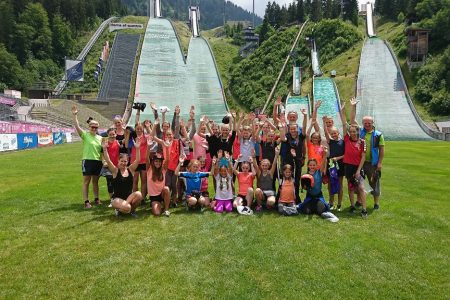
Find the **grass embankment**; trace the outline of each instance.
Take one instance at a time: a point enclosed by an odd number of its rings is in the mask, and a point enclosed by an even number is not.
[[[174,26],[180,42],[183,54],[186,55],[188,52],[190,40],[192,36],[190,29],[186,23],[187,22],[179,21],[172,21],[172,22]]]
[[[428,142],[389,142],[384,163],[381,209],[376,213],[369,209],[369,219],[363,220],[359,215],[351,216],[347,214],[348,200],[345,196],[345,211],[338,213],[341,222],[333,224],[316,217],[284,217],[268,212],[250,217],[233,214],[219,215],[211,212],[187,213],[181,208],[174,210],[170,218],[151,216],[148,210],[139,210],[137,219],[126,217],[117,219],[106,205],[88,210],[82,209],[80,160],[81,143],[19,152],[0,154],[2,160],[0,198],[0,239],[2,246],[0,252],[0,298],[128,298],[137,299],[162,297],[167,298],[289,299],[310,298],[357,299],[366,298],[389,299],[395,298],[442,299],[448,297],[450,271],[448,247],[449,243],[450,203],[447,199],[450,166],[445,156],[450,150],[450,143]],[[107,199],[105,181],[101,178],[101,199]]]

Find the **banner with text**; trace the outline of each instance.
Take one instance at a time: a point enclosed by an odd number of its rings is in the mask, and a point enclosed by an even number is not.
[[[66,142],[66,136],[64,132],[54,132],[53,135],[53,142],[55,145],[62,144]]]
[[[38,134],[38,147],[42,147],[49,146],[53,145],[53,135],[52,133],[40,132]]]
[[[35,133],[19,133],[18,135],[17,133],[18,148],[19,150],[26,149],[37,148],[38,146],[38,135]]]
[[[0,134],[0,152],[2,151],[6,151],[17,150],[18,148],[17,139],[17,135],[15,134]]]
[[[110,23],[109,27],[109,31],[111,32],[116,30],[127,29],[143,29],[143,24],[125,23]]]

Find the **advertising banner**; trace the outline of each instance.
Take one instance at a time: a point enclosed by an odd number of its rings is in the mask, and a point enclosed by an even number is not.
[[[1,96],[0,97],[0,103],[3,104],[11,106],[14,106],[15,105],[17,101],[13,99]]]
[[[17,135],[15,134],[0,134],[0,152],[5,151],[17,150],[18,148],[17,139]]]
[[[300,94],[301,90],[301,76],[300,67],[295,67],[294,65],[293,70],[293,94],[298,95]]]
[[[38,137],[37,133],[19,133],[17,134],[18,148],[20,150],[25,149],[29,149],[38,147]]]
[[[65,63],[66,67],[65,66],[66,72],[66,80],[69,81],[76,81],[80,82],[84,81],[83,65],[83,61],[79,60],[72,60],[66,59]]]
[[[64,132],[54,132],[53,135],[53,144],[58,145],[56,144],[61,144],[65,143],[66,139],[66,136]]]
[[[143,24],[125,23],[110,23],[109,27],[109,31],[111,32],[116,30],[127,29],[143,29]]]
[[[71,143],[72,141],[72,133],[68,132],[65,133],[66,137],[66,141],[67,143]]]
[[[53,145],[53,134],[51,133],[43,132],[39,132],[38,135],[38,147],[43,147]]]

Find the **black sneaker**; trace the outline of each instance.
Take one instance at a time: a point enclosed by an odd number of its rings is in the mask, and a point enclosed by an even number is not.
[[[350,214],[354,214],[356,209],[354,206],[351,206],[349,212]]]
[[[377,210],[379,209],[379,204],[374,204],[374,208],[372,209]]]
[[[361,204],[357,201],[356,200],[355,207],[359,207],[357,208],[361,207]]]
[[[363,209],[361,212],[361,217],[365,219],[368,217],[368,213],[367,210]]]

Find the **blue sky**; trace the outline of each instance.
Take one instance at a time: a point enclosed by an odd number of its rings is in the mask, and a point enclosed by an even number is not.
[[[268,0],[255,0],[255,10],[256,14],[262,17],[264,15],[264,11],[267,4]],[[229,0],[249,11],[253,10],[252,9],[252,0]],[[277,3],[281,5],[290,3],[293,0],[275,0]],[[366,0],[358,0],[359,3],[365,3],[368,1]],[[375,2],[375,0],[370,0],[370,2]],[[273,0],[270,1],[273,2]]]

